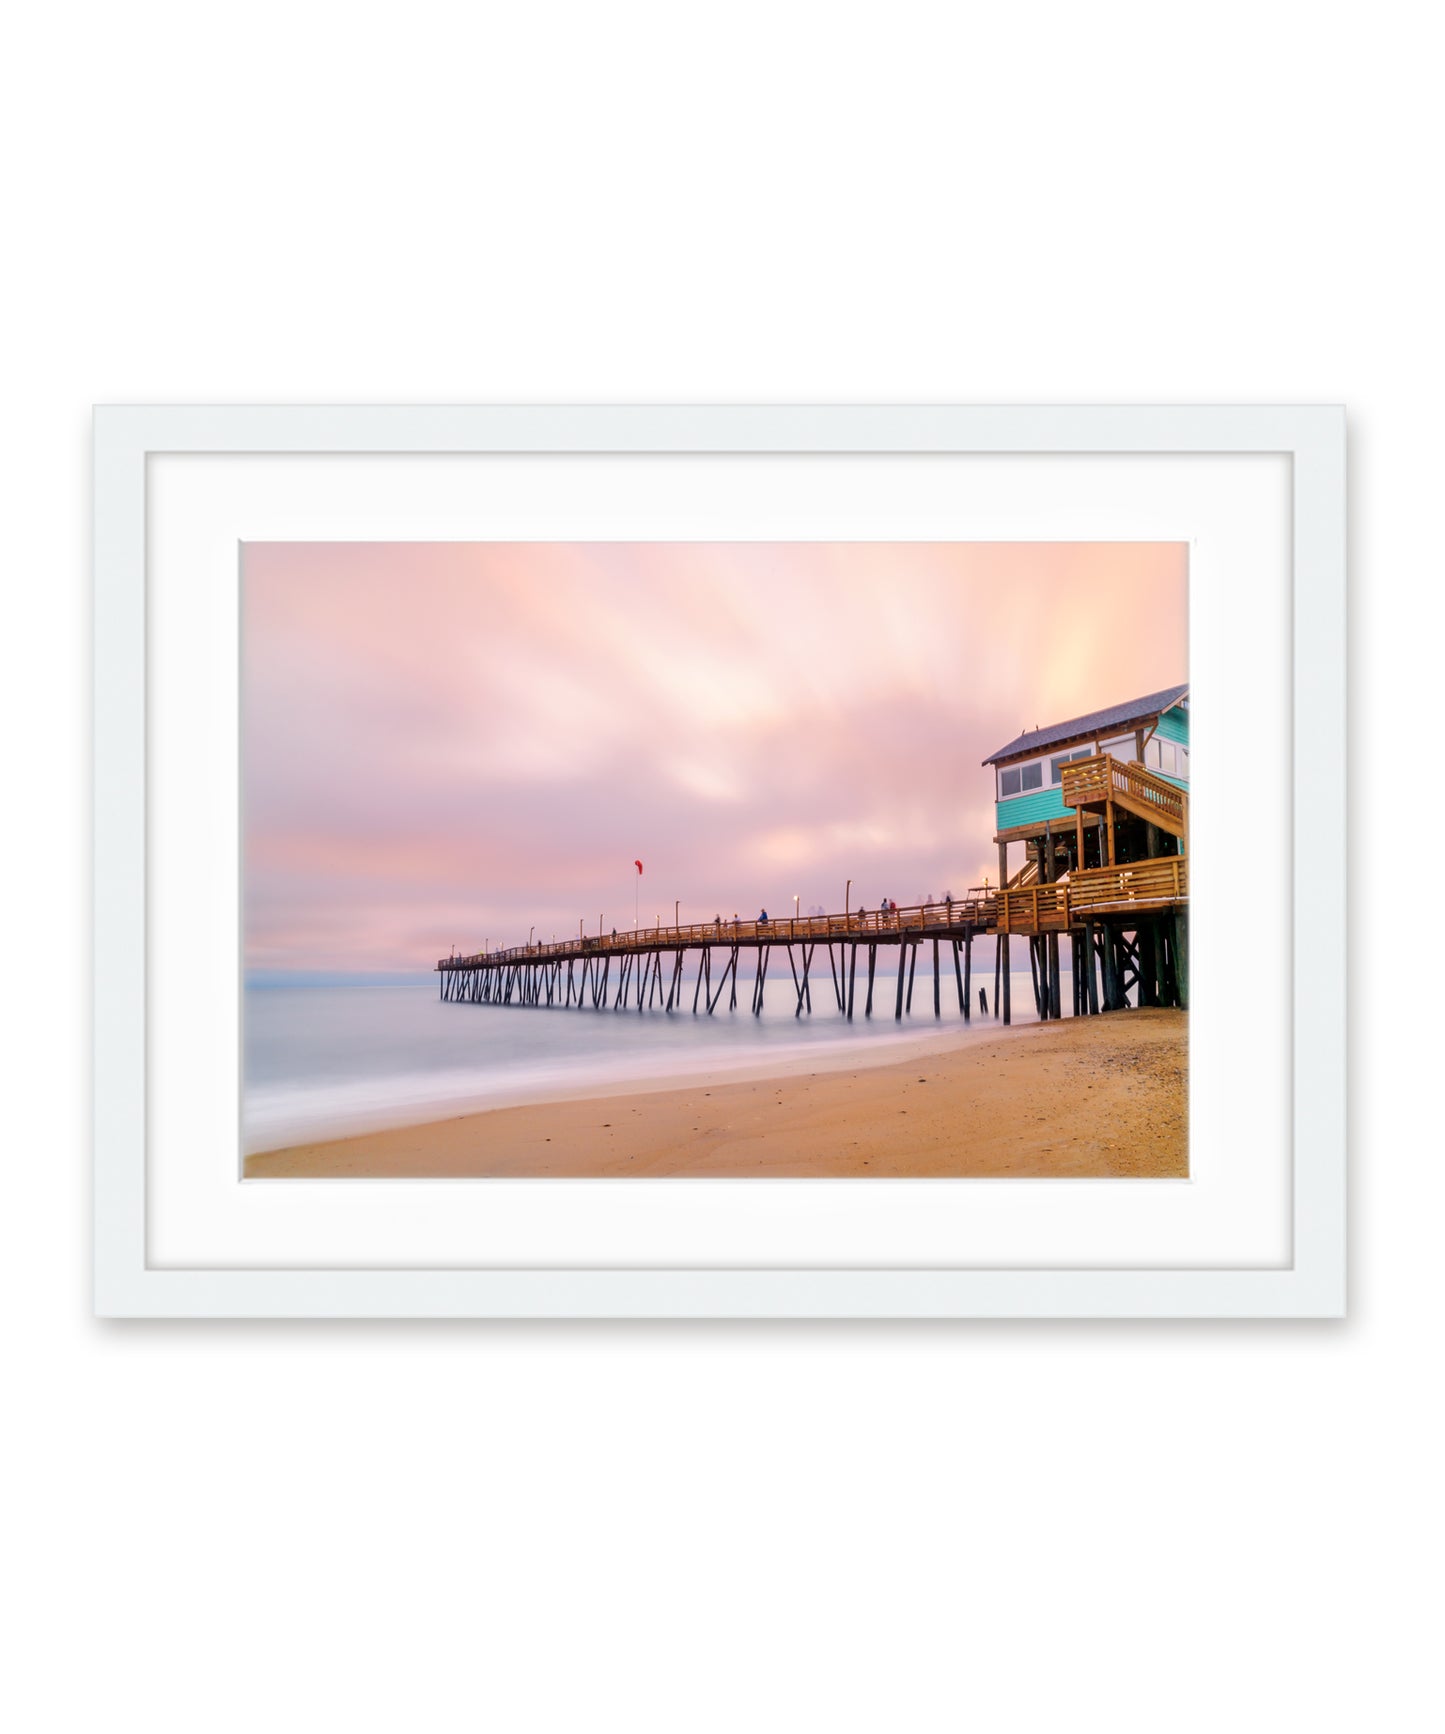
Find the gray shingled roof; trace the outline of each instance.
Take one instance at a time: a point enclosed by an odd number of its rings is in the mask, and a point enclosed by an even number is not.
[[[1023,733],[982,762],[987,765],[1017,756],[1043,751],[1056,744],[1097,732],[1104,732],[1166,711],[1187,694],[1189,689],[1187,683],[1056,724]]]

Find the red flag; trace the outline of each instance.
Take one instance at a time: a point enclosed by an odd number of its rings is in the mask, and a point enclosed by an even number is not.
[[[643,865],[640,860],[636,860],[635,864],[638,874],[641,875],[643,871]]]

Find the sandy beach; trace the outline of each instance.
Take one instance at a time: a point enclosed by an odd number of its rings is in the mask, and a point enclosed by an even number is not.
[[[1024,1027],[953,1047],[939,1046],[888,1063],[500,1109],[248,1156],[246,1178],[607,1177],[1182,1177],[1187,1175],[1187,1012],[1146,1009]]]

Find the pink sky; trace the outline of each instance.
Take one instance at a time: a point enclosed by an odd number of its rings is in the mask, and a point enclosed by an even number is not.
[[[849,877],[854,907],[961,891],[996,872],[992,775],[979,762],[1020,732],[1187,680],[1187,548],[1181,544],[247,544],[243,554],[243,708],[246,961],[249,968],[418,969],[448,952],[564,935],[633,925],[635,858],[642,858],[641,921],[724,917],[842,905]]]

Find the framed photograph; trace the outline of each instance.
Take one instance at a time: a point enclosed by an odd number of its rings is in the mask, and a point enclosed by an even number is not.
[[[1345,1299],[1344,413],[1336,408],[595,407],[102,407],[95,412],[95,1309],[104,1316],[687,1317],[1334,1317]]]

